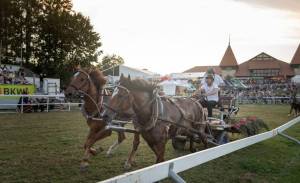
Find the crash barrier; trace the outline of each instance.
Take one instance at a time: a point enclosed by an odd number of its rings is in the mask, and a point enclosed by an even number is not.
[[[6,99],[11,99],[12,102],[8,103],[2,102],[0,104],[0,108],[2,109],[6,107],[9,108],[15,107],[19,110],[10,111],[11,112],[18,112],[23,113],[24,111],[24,107],[27,106],[43,106],[45,107],[45,111],[48,112],[50,111],[50,105],[55,106],[59,108],[59,111],[71,111],[71,107],[74,106],[78,106],[84,104],[82,103],[77,103],[65,102],[65,97],[62,93],[61,95],[0,95],[0,99],[3,101],[8,100]],[[24,100],[25,98],[32,99],[36,99],[36,98],[45,100],[43,101],[45,102],[37,102],[37,101],[30,103],[25,103]],[[0,113],[9,113],[9,111],[1,111]],[[50,100],[55,100],[55,102],[54,102]]]
[[[294,141],[300,145],[300,141],[283,133],[283,131],[300,122],[300,117],[298,117],[274,129],[257,135],[242,139],[231,142],[226,144],[211,148],[198,152],[177,158],[164,162],[131,172],[109,179],[102,181],[102,183],[149,183],[156,182],[169,177],[176,183],[182,183],[186,182],[177,174],[179,173],[200,165],[217,158],[228,154],[238,150],[249,146],[266,140],[274,137],[280,135]]]

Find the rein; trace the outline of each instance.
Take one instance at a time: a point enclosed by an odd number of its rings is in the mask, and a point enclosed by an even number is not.
[[[99,102],[98,99],[99,97],[97,99],[97,101],[94,100],[92,96],[85,92],[80,89],[80,88],[84,87],[88,84],[90,89],[91,82],[92,84],[93,82],[89,74],[86,72],[82,70],[78,70],[77,72],[84,73],[82,74],[86,75],[88,82],[84,82],[80,87],[76,87],[78,86],[71,84],[70,87],[72,87],[77,91],[85,96],[87,96],[92,102],[95,106],[96,107],[96,111],[94,111],[91,115],[87,114],[87,110],[86,112],[84,105],[86,104],[83,104],[82,108],[82,112],[87,120],[88,119],[95,117],[96,114],[100,115],[101,113],[99,106]],[[99,91],[97,89],[97,96],[101,96],[101,102],[100,104],[102,107],[103,103],[103,98],[104,94],[102,93],[106,90],[101,89],[101,94],[99,95]]]
[[[177,122],[171,121],[162,117],[163,115],[163,110],[164,106],[162,102],[161,98],[158,94],[158,90],[153,90],[152,99],[141,106],[137,106],[135,102],[131,104],[137,109],[142,109],[146,107],[147,105],[151,104],[152,110],[151,116],[149,121],[143,124],[142,124],[137,121],[136,122],[140,129],[144,130],[142,131],[147,131],[153,128],[156,124],[158,120],[174,125],[180,127],[184,128],[190,131],[195,133],[195,130],[189,128],[184,125],[180,124]],[[181,115],[181,119],[179,121],[183,120],[191,122],[193,124],[201,125],[205,125],[207,123],[202,123],[186,118],[186,116],[182,108],[172,100],[168,99],[169,103],[175,106]],[[117,88],[123,89],[126,91],[127,95],[121,98],[127,99],[127,98],[131,93],[127,88],[121,85],[118,85]],[[192,102],[196,104],[196,105],[199,109],[199,111],[200,111],[204,110],[199,102],[191,98],[189,98]],[[107,108],[117,114],[122,112],[118,110],[113,108],[108,105],[104,104],[106,108]],[[203,111],[200,118],[205,121],[205,115]]]
[[[141,106],[137,106],[137,105],[134,101],[132,104],[134,108],[138,109],[138,108],[142,109],[146,107],[147,105],[151,104],[152,106],[152,113],[149,121],[144,124],[140,124],[137,120],[136,123],[142,131],[147,131],[153,128],[156,124],[160,114],[163,114],[163,105],[161,99],[161,98],[158,94],[158,90],[154,89],[152,94],[152,98],[151,100],[146,102]],[[128,94],[120,99],[124,100],[122,99],[127,99],[131,94],[130,90],[129,90],[125,87],[121,85],[119,85],[115,87],[117,88],[124,89],[126,92]],[[105,107],[110,110],[117,114],[119,114],[122,112],[118,110],[113,108],[106,104],[104,104]]]

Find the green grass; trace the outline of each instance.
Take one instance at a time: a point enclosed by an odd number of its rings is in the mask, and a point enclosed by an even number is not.
[[[132,135],[128,134],[127,139],[114,154],[111,158],[107,158],[103,152],[92,158],[88,172],[80,173],[79,168],[80,160],[83,154],[83,144],[88,131],[88,128],[80,112],[50,112],[52,113],[18,114],[0,114],[0,182],[94,182],[102,180],[124,173],[123,165],[131,148],[132,139]],[[265,183],[270,182],[296,182],[300,182],[300,146],[281,137],[274,138],[254,145],[209,162],[182,173],[180,174],[189,182],[261,182]],[[278,105],[274,106],[266,105],[242,105],[239,116],[255,115],[265,120],[271,128],[276,127],[291,119],[287,116],[289,108],[285,105]],[[138,169],[153,164],[155,157],[144,141],[142,141],[136,158],[137,166],[133,169]],[[167,148],[166,159],[171,159],[189,153],[174,151],[169,142]],[[95,145],[107,149],[116,140],[116,136],[114,135]],[[300,139],[300,126],[299,124],[286,131],[288,134]],[[170,182],[169,179],[164,182]]]

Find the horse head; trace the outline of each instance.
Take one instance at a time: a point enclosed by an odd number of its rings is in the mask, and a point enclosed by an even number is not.
[[[106,80],[104,76],[100,70],[98,69],[78,69],[76,73],[73,76],[70,83],[65,91],[65,94],[68,98],[69,97],[73,95],[79,95],[83,93],[96,92],[96,93],[100,91],[102,89],[106,82]]]
[[[112,97],[108,105],[105,106],[105,110],[102,115],[108,122],[112,120],[117,114],[120,115],[128,114],[132,115],[133,114],[137,114],[138,111],[143,110],[147,110],[148,108],[147,104],[150,104],[150,102],[153,96],[153,90],[155,89],[155,85],[153,85],[145,80],[139,79],[137,79],[131,80],[130,75],[128,78],[121,75],[119,83],[119,85],[115,87],[114,91],[113,92]]]

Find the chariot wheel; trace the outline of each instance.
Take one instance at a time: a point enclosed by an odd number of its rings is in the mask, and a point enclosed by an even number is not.
[[[222,145],[222,144],[226,144],[226,143],[230,142],[230,140],[227,132],[225,131],[221,131],[221,132],[217,134],[215,138],[216,138],[216,140],[217,144]]]
[[[172,145],[175,150],[184,150],[185,148],[186,143],[186,139],[178,138],[179,137],[176,137],[172,138]]]

